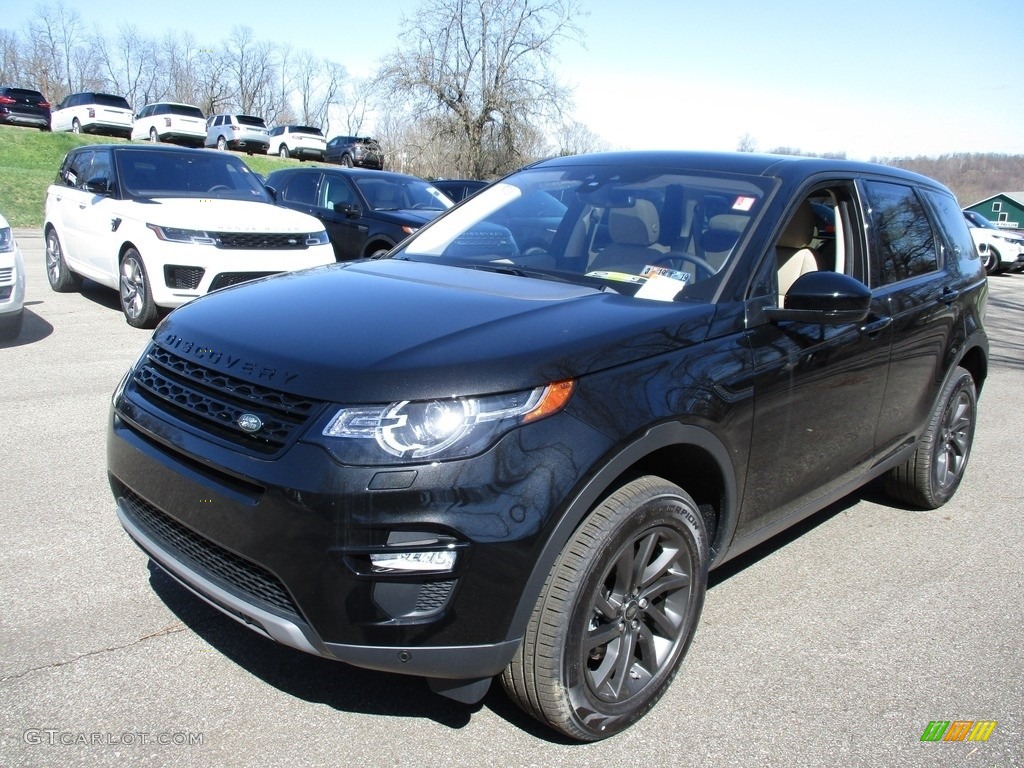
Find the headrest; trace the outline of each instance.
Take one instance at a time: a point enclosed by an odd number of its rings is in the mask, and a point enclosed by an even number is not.
[[[629,208],[615,208],[611,209],[609,220],[609,231],[613,242],[623,244],[638,245],[646,247],[656,242],[659,235],[659,219],[657,210],[651,201],[643,199],[637,199],[634,206]]]
[[[815,227],[813,210],[809,202],[805,200],[800,205],[787,225],[784,231],[777,242],[777,246],[786,248],[799,249],[808,247],[814,239]]]

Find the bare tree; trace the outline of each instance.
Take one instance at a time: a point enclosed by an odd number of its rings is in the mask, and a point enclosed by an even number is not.
[[[256,41],[252,28],[245,26],[235,26],[224,48],[224,61],[230,75],[235,104],[242,113],[275,117],[280,105],[275,85],[277,78],[276,51],[273,43]]]
[[[0,29],[0,82],[16,84],[21,83],[24,79],[21,43],[16,33],[12,30]]]
[[[98,33],[95,38],[95,47],[106,75],[106,87],[114,93],[124,96],[137,111],[146,104],[162,95],[159,74],[160,66],[157,47],[154,41],[141,35],[135,25],[120,25],[113,45],[108,44],[107,39]]]
[[[737,144],[737,152],[747,152],[752,153],[757,151],[758,147],[758,141],[748,131],[740,137]]]
[[[568,91],[557,81],[549,68],[558,42],[580,38],[574,19],[579,13],[578,0],[436,0],[421,7],[413,19],[403,18],[402,46],[382,69],[379,77],[394,97],[403,97],[418,115],[448,118],[437,121],[440,138],[450,133],[464,146],[466,172],[480,179],[513,169],[524,160],[524,153],[517,141],[523,138],[525,127],[545,124],[558,118],[569,101]]]
[[[584,124],[577,121],[569,121],[561,125],[556,135],[557,144],[556,154],[563,156],[574,155],[605,150],[607,146],[605,141]]]
[[[287,88],[282,91],[283,97],[290,103],[292,94],[296,96],[297,106],[296,112],[297,118],[302,124],[318,127],[326,132],[328,128],[329,113],[331,106],[337,103],[347,78],[347,73],[344,67],[328,60],[319,59],[308,50],[304,50],[286,62],[282,61],[281,68],[291,70]]]
[[[34,15],[28,24],[28,37],[32,44],[32,63],[36,80],[45,88],[44,92],[52,102],[57,103],[70,93],[98,87],[102,84],[102,78],[88,44],[88,36],[81,18],[75,10],[67,8],[59,1],[55,6],[40,4],[36,6]]]

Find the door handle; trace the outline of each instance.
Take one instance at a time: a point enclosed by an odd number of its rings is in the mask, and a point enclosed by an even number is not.
[[[869,335],[874,335],[885,329],[887,327],[892,323],[892,316],[884,316],[882,317],[876,318],[866,323],[860,327],[860,332]]]
[[[941,301],[942,301],[948,305],[957,299],[960,294],[960,290],[958,289],[945,286],[942,291]]]

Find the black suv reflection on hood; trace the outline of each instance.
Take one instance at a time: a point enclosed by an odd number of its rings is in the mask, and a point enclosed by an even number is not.
[[[955,197],[938,182],[896,169],[829,159],[686,153],[624,153],[553,159],[499,180],[414,232],[385,258],[337,264],[260,280],[198,299],[168,315],[114,394],[107,441],[108,472],[120,523],[152,560],[217,609],[281,644],[362,667],[423,676],[436,692],[468,704],[482,699],[495,675],[523,710],[573,739],[596,740],[626,729],[653,706],[672,680],[697,629],[710,570],[878,476],[899,502],[933,510],[952,498],[966,470],[987,363],[986,277]]]

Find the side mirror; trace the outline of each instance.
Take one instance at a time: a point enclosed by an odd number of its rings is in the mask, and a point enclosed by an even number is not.
[[[84,185],[84,189],[92,194],[101,195],[109,194],[110,190],[109,180],[105,177],[96,177],[88,180]]]
[[[767,317],[773,321],[785,320],[818,324],[836,324],[861,322],[868,316],[871,300],[871,290],[860,281],[847,275],[830,271],[816,271],[804,274],[795,281],[785,296],[785,306],[781,308],[769,307],[764,310]]]
[[[343,214],[351,218],[358,218],[361,214],[361,210],[358,205],[354,205],[349,203],[340,202],[333,205],[333,210],[338,213]]]

